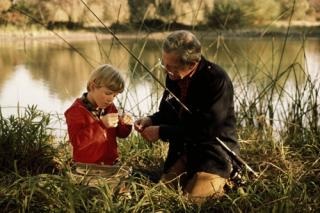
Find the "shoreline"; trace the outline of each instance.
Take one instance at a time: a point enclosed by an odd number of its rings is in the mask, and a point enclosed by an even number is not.
[[[112,39],[113,37],[109,32],[103,33],[92,32],[85,30],[72,31],[66,30],[37,30],[33,29],[27,30],[13,29],[5,30],[0,28],[0,42],[34,41],[55,41],[64,39],[68,41],[87,41],[101,39]],[[261,28],[254,28],[230,30],[218,30],[214,29],[202,30],[195,31],[200,34],[205,34],[208,36],[215,36],[213,37],[223,36],[227,38],[240,37],[264,38],[273,37],[285,37],[287,33],[287,28],[283,27],[279,28],[280,27],[272,27],[268,30]],[[161,39],[170,32],[168,31],[158,31],[148,33],[143,31],[130,31],[126,32],[119,32],[115,33],[118,38],[125,39],[147,38],[156,40]],[[291,26],[288,36],[297,38],[301,37],[314,38],[320,38],[320,26]]]
[[[47,32],[14,32],[6,33],[0,32],[0,42],[13,42],[26,41],[30,42],[35,41],[39,42],[42,41],[63,41],[63,40],[76,42],[77,41],[90,41],[100,39],[98,40],[109,39],[115,38],[109,33],[98,33],[83,31],[55,31],[53,32],[49,31]],[[151,33],[137,32],[136,33],[128,32],[126,33],[122,32],[120,33],[116,33],[116,36],[120,39],[127,39],[146,38],[159,40],[163,38],[165,34],[170,33],[168,32]]]

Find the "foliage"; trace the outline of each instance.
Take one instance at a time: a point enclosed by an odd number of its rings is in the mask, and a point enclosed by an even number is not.
[[[282,14],[283,13],[284,13],[284,17],[282,17],[288,19],[291,15],[292,8],[294,7],[293,17],[291,17],[295,20],[305,20],[310,9],[310,5],[308,0],[282,0],[281,3]]]
[[[280,15],[280,6],[279,1],[275,0],[267,0],[269,1],[261,0],[253,0],[250,5],[247,6],[248,10],[251,11],[252,11],[252,18],[255,24],[259,24],[272,21],[277,20]]]
[[[149,4],[153,2],[153,0],[142,0],[144,1],[138,0],[128,0],[128,4],[130,9],[130,23],[137,24],[142,23],[147,12],[148,6]],[[136,5],[140,5],[139,7]]]
[[[172,7],[172,2],[168,1],[163,1],[158,3],[160,4],[158,5],[157,6],[157,10],[160,16],[169,16],[174,14],[174,11]]]
[[[9,8],[10,10],[11,5],[11,1],[9,0],[3,0],[1,1],[0,2],[0,25],[2,24],[6,24],[8,20],[8,17],[5,16],[7,16],[6,12]]]
[[[42,172],[52,172],[54,165],[53,159],[57,154],[57,150],[53,149],[53,137],[49,132],[48,126],[50,121],[50,116],[38,111],[35,106],[27,107],[23,115],[18,114],[18,116],[11,115],[9,118],[4,118],[0,110],[0,170],[5,172],[16,171],[22,174],[30,173],[32,174]]]
[[[2,0],[0,3],[0,13],[7,10],[11,7],[11,1],[9,0]]]
[[[198,6],[190,0],[180,0],[176,1],[160,0],[159,1],[149,0],[137,1],[139,0],[110,0],[106,4],[104,0],[87,0],[86,3],[96,14],[102,21],[109,25],[116,24],[126,25],[130,24],[135,27],[139,28],[147,19],[151,23],[153,20],[165,22],[160,27],[156,25],[157,28],[165,29],[168,25],[177,23],[191,26],[195,25],[208,25],[213,28],[227,29],[248,26],[252,24],[268,24],[280,20],[286,20],[289,18],[294,5],[293,20],[309,20],[313,21],[319,18],[319,3],[314,0],[270,0],[266,1],[260,0],[230,0],[200,1]],[[80,0],[21,0],[13,1],[14,4],[8,0],[2,0],[0,4],[0,11],[1,13],[0,24],[7,24],[22,25],[27,22],[35,24],[34,20],[29,19],[19,12],[19,10],[24,12],[35,19],[45,24],[50,23],[51,28],[64,22],[76,26],[96,26],[100,24],[92,16],[92,15]],[[197,20],[190,18],[190,14],[197,16]],[[181,5],[190,3],[190,7]]]
[[[6,118],[0,113],[0,208],[5,212],[117,212],[317,212],[320,208],[320,198],[318,194],[320,187],[320,165],[319,154],[320,150],[319,111],[319,81],[312,80],[304,67],[295,58],[288,67],[281,66],[282,58],[281,56],[276,67],[266,67],[262,59],[253,66],[262,73],[275,73],[260,87],[254,87],[252,81],[256,79],[249,76],[243,77],[235,62],[233,66],[240,81],[241,88],[240,95],[236,97],[238,128],[238,136],[241,147],[241,155],[259,174],[258,179],[251,179],[244,173],[245,182],[239,185],[228,184],[225,189],[227,193],[221,199],[209,200],[201,206],[195,205],[182,195],[181,190],[173,190],[158,182],[167,150],[167,144],[160,142],[150,144],[134,133],[128,138],[119,141],[122,162],[133,167],[133,175],[123,181],[130,195],[119,193],[119,188],[115,191],[111,191],[108,181],[102,179],[99,185],[89,185],[82,179],[77,179],[70,173],[72,169],[69,164],[70,151],[65,142],[58,146],[54,143],[56,139],[51,135],[49,125],[52,117],[38,110],[34,106],[28,107],[21,115],[19,107],[17,116],[12,115]],[[221,40],[219,44],[233,62],[233,57],[230,53],[228,46]],[[302,83],[297,82],[296,70],[303,72],[306,80]],[[291,94],[288,92],[289,76],[293,76],[294,84]],[[276,126],[274,117],[280,110],[283,114],[278,115],[282,120]],[[278,49],[284,54],[286,45]],[[283,101],[283,97],[290,97],[288,102]],[[136,61],[131,61],[133,68]],[[304,50],[304,43],[300,49]],[[264,72],[266,68],[269,72]]]
[[[46,5],[48,5],[48,2],[46,1],[42,1],[40,2],[36,0],[26,1],[28,0],[21,0],[16,3],[17,4],[12,5],[12,9],[16,12],[20,10],[27,14],[28,14],[32,17],[33,17],[42,22],[47,22],[50,18],[51,12],[54,12],[54,8],[50,8]],[[33,23],[32,19],[31,21],[30,19],[29,22]]]
[[[209,200],[200,206],[190,203],[180,190],[171,190],[161,183],[157,182],[160,173],[154,171],[160,171],[167,148],[163,143],[157,143],[152,145],[147,143],[140,137],[133,134],[129,139],[125,139],[120,141],[123,162],[133,166],[133,175],[123,181],[130,194],[121,194],[116,190],[112,192],[107,181],[102,179],[99,185],[88,185],[80,179],[77,179],[70,173],[71,169],[67,163],[62,166],[62,170],[58,175],[48,174],[38,174],[23,176],[13,173],[0,172],[0,206],[5,212],[18,211],[29,211],[50,212],[54,209],[65,212],[157,212],[161,211],[168,212],[258,212],[262,211],[281,212],[316,212],[320,207],[320,200],[316,193],[320,188],[318,168],[320,161],[313,161],[318,158],[316,149],[311,147],[315,152],[306,159],[300,151],[302,146],[293,149],[288,145],[284,145],[270,139],[261,141],[259,134],[264,134],[255,128],[250,130],[246,127],[239,129],[240,138],[247,138],[241,141],[242,155],[260,175],[257,180],[250,180],[238,186],[227,185],[226,194],[222,199]]]
[[[211,16],[210,14],[208,20],[208,25],[213,28],[223,29],[238,28],[246,25],[249,24],[250,20],[246,12],[241,6],[241,4],[236,2],[237,1],[219,1],[215,3],[214,11],[213,9]]]

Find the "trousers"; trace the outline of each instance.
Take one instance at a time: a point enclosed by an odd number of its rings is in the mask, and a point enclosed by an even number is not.
[[[187,159],[185,155],[183,155],[174,163],[172,167],[170,167],[168,171],[162,175],[160,180],[166,184],[166,185],[176,189],[179,187],[181,187],[185,196],[186,196],[192,201],[196,203],[201,203],[210,197],[216,198],[221,197],[224,193],[224,187],[226,183],[227,179],[224,178],[216,174],[209,173],[205,172],[197,172],[191,176],[187,174]]]

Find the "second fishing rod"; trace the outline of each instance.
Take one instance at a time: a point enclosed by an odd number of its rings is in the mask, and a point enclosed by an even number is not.
[[[168,89],[162,81],[157,78],[154,74],[145,64],[141,62],[139,58],[125,45],[110,28],[103,23],[101,19],[97,16],[87,4],[87,3],[82,0],[80,0],[83,4],[92,14],[103,26],[113,37],[130,55],[131,56],[137,61],[137,63],[141,65],[150,75],[160,86],[164,89],[180,104],[182,108],[191,114],[191,112],[187,106],[183,103],[180,100],[175,94]]]
[[[83,0],[80,0],[84,5],[107,30],[120,45],[138,62],[150,75],[155,81],[159,83],[161,87],[162,87],[178,102],[181,107],[189,113],[192,114],[192,113],[185,104],[181,102],[179,98],[164,85],[153,73],[149,68],[140,61],[138,57],[135,56],[130,49],[127,48],[123,43],[108,26],[105,25],[101,20],[91,9]],[[216,139],[221,146],[234,162],[236,162],[240,169],[239,173],[242,168],[248,169],[246,170],[248,171],[254,175],[254,177],[258,177],[257,173],[252,169],[248,165],[245,161],[236,154],[229,149],[224,142],[217,137],[216,138]]]

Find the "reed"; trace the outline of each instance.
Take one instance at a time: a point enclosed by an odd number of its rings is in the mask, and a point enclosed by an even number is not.
[[[40,172],[51,171],[53,169],[54,165],[53,159],[57,152],[55,149],[52,149],[51,145],[54,141],[54,137],[49,132],[49,128],[50,116],[37,110],[35,106],[29,106],[22,113],[19,107],[17,109],[17,115],[12,115],[5,119],[0,111],[0,153],[0,161],[1,171],[9,172],[12,171],[19,171],[19,173],[26,173],[35,174]]]
[[[264,74],[267,80],[264,84],[255,84],[256,78],[248,73],[241,72],[228,46],[220,36],[212,43],[217,45],[219,50],[226,53],[232,64],[236,93],[236,113],[238,120],[238,136],[241,147],[241,156],[259,173],[259,177],[254,180],[244,175],[245,182],[240,185],[227,185],[225,196],[220,199],[210,199],[200,206],[191,203],[182,194],[181,190],[172,190],[158,182],[168,147],[166,143],[158,142],[151,144],[146,142],[137,134],[133,132],[129,138],[119,140],[122,162],[133,167],[133,175],[123,181],[131,196],[111,191],[109,183],[103,180],[97,186],[91,186],[71,175],[70,151],[67,139],[60,141],[56,138],[50,125],[54,122],[62,122],[62,118],[52,116],[40,111],[34,105],[23,109],[17,106],[17,114],[5,118],[0,111],[0,208],[5,212],[318,212],[320,208],[320,198],[318,194],[320,190],[319,98],[320,82],[312,77],[298,59],[301,54],[305,56],[305,44],[302,38],[301,50],[289,65],[283,66],[282,56],[285,52],[289,29],[281,47],[271,46],[272,56],[265,60],[273,60],[272,67],[266,67],[262,57],[255,63],[247,58],[243,58],[254,70]],[[120,106],[130,105],[137,112],[136,117],[143,115],[140,102],[146,101],[150,103],[150,111],[154,110],[162,93],[158,90],[140,101],[127,92],[119,101]],[[102,60],[108,60],[112,50],[103,50],[101,42],[97,39]],[[132,75],[139,73],[141,69],[136,62],[132,62]],[[144,44],[141,49],[137,50],[139,59],[144,49]],[[304,73],[302,83],[297,73]],[[275,57],[279,51],[282,55],[278,61]],[[147,74],[141,77],[148,78]]]
[[[133,175],[124,181],[132,197],[127,197],[118,193],[112,193],[107,181],[95,186],[90,186],[74,178],[70,173],[69,159],[70,155],[67,143],[62,143],[60,147],[53,144],[54,136],[50,134],[51,130],[48,126],[51,118],[47,115],[33,107],[25,109],[26,113],[20,113],[18,117],[11,116],[7,118],[1,117],[1,136],[2,146],[6,143],[7,156],[6,169],[2,168],[0,174],[0,207],[6,212],[18,211],[25,212],[35,211],[48,212],[62,211],[67,212],[195,212],[262,212],[266,211],[283,212],[315,212],[320,206],[320,202],[317,192],[319,188],[319,172],[320,160],[318,156],[320,145],[314,142],[305,144],[301,143],[291,144],[286,140],[260,136],[267,133],[248,126],[239,126],[239,132],[241,140],[242,155],[256,171],[260,172],[260,177],[255,180],[249,180],[240,186],[230,186],[226,188],[226,194],[223,198],[216,200],[209,200],[201,206],[190,203],[182,194],[181,190],[172,190],[157,182],[168,146],[162,143],[147,144],[140,136],[133,133],[130,138],[119,141],[122,161],[127,164],[133,166],[134,171]],[[40,153],[50,153],[37,156],[37,166],[30,160],[35,148]],[[59,165],[48,170],[48,164],[55,158],[60,160],[55,162]],[[25,143],[19,138],[27,138],[29,142]],[[27,165],[26,167],[16,166],[12,163],[17,161],[16,165]],[[17,149],[21,142],[24,149]],[[9,128],[9,123],[16,128]],[[303,137],[299,134],[290,136]]]

